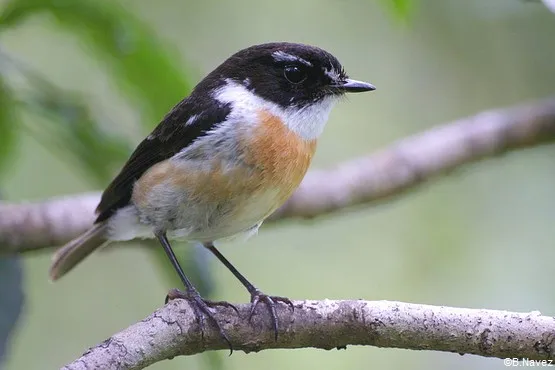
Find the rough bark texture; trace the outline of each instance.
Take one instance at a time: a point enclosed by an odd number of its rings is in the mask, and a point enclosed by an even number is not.
[[[389,199],[393,196],[401,194],[423,182],[476,161],[497,156],[509,151],[555,142],[555,99],[550,99],[514,108],[493,110],[447,124],[403,140],[375,154],[350,161],[328,170],[315,170],[308,173],[298,190],[267,222],[297,217],[312,217],[338,211],[347,207],[370,204]],[[85,231],[94,220],[94,210],[99,201],[100,193],[87,193],[48,200],[43,202],[20,204],[0,203],[0,253],[10,253],[61,245]]]
[[[502,358],[525,358],[538,361],[545,360],[549,363],[555,359],[555,318],[543,316],[539,312],[521,313],[502,311],[455,308],[382,301],[325,301],[294,301],[294,312],[286,305],[280,304],[277,310],[281,326],[278,341],[274,340],[268,312],[261,305],[250,323],[245,318],[248,314],[249,305],[238,305],[239,316],[230,308],[216,308],[216,316],[229,336],[235,350],[253,352],[276,348],[319,348],[328,350],[343,349],[350,345],[364,345],[421,350],[434,350]],[[212,325],[207,320],[204,335],[199,331],[199,327],[189,303],[183,300],[175,300],[151,315],[85,352],[80,358],[65,366],[66,370],[105,369],[141,369],[156,362],[182,355],[190,355],[210,350],[227,349],[226,344]]]

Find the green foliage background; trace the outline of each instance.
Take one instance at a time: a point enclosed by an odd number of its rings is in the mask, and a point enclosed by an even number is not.
[[[313,167],[322,167],[371,152],[394,141],[446,121],[500,105],[508,105],[553,94],[555,55],[552,40],[555,33],[555,16],[538,3],[515,0],[419,0],[321,0],[265,2],[251,0],[225,1],[129,0],[0,0],[0,188],[8,201],[34,199],[103,188],[139,140],[204,75],[234,51],[256,43],[279,40],[304,42],[321,46],[337,55],[352,77],[373,82],[379,89],[370,95],[353,96],[334,110]],[[513,154],[467,168],[393,203],[310,221],[295,221],[263,229],[256,239],[223,247],[224,253],[264,291],[297,299],[352,298],[401,300],[423,303],[516,310],[541,310],[544,314],[555,315],[555,297],[550,293],[553,279],[555,198],[551,195],[555,178],[554,147],[546,147]],[[50,251],[24,256],[24,289],[27,301],[8,352],[6,369],[54,369],[80,355],[85,349],[160,307],[167,289],[178,283],[159,250],[116,249],[95,255],[58,285],[47,282]],[[248,355],[237,353],[228,359],[220,353],[157,363],[153,369],[222,367],[228,369],[317,367],[322,369],[399,368],[503,369],[502,361],[465,356],[353,347],[345,351],[270,351]],[[195,281],[215,298],[246,302],[247,294],[222,266],[182,245],[179,251]]]

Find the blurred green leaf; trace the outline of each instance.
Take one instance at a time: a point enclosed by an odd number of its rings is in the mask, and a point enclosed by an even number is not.
[[[77,162],[79,168],[85,168],[88,174],[92,175],[97,182],[104,185],[113,175],[114,171],[129,156],[130,146],[128,141],[107,131],[97,122],[85,97],[49,86],[35,89],[29,95],[20,101],[21,105],[44,119],[38,121],[34,120],[26,126],[30,133],[46,146],[63,157]]]
[[[151,128],[174,104],[191,90],[191,81],[181,73],[187,71],[179,57],[169,52],[169,47],[159,40],[145,24],[115,2],[103,2],[91,0],[9,0],[0,14],[0,29],[15,25],[35,14],[43,12],[53,15],[58,24],[63,27],[73,35],[78,36],[97,59],[104,62],[113,79],[116,86],[133,99],[133,103],[141,109],[141,116],[146,127]]]
[[[22,269],[20,261],[18,257],[2,257],[0,260],[0,297],[3,297],[0,301],[0,364],[4,359],[9,340],[22,310],[23,302],[22,279]]]
[[[414,5],[415,0],[380,0],[388,9],[391,13],[399,19],[404,21],[408,20],[408,19],[412,12]]]
[[[0,75],[0,177],[4,166],[8,163],[9,155],[14,146],[14,142],[18,126],[16,122],[14,104],[11,93],[7,85],[5,84],[1,74]]]

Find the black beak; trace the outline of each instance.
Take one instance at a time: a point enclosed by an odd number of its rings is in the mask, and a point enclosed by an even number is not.
[[[364,82],[350,79],[345,80],[331,86],[345,92],[349,92],[353,93],[371,91],[375,90],[376,88],[375,86],[369,83]]]

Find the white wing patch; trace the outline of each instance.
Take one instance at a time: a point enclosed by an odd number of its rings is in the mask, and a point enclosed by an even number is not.
[[[198,117],[198,115],[194,114],[193,115],[192,114],[186,122],[185,125],[190,125],[194,123]]]

